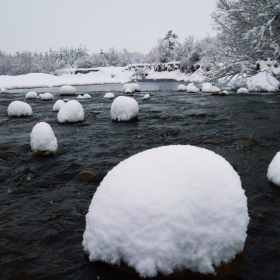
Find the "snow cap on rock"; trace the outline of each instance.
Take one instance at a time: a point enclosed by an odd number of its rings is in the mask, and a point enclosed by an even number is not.
[[[185,91],[186,90],[186,86],[184,84],[180,84],[179,86],[178,84],[177,90],[180,91]]]
[[[77,122],[85,120],[84,119],[84,110],[82,106],[78,101],[74,100],[71,100],[66,103],[66,104],[62,106],[58,113],[57,118],[59,123],[73,122]]]
[[[130,97],[124,96],[118,96],[113,102],[111,106],[111,112],[110,110],[111,115],[111,119],[115,121],[129,121],[137,117],[138,115],[139,109],[138,104],[136,100]]]
[[[41,96],[41,94],[38,96],[42,99],[40,100],[47,101],[52,100],[53,99],[53,95],[51,93],[47,92],[45,94],[44,92]]]
[[[76,91],[75,87],[69,85],[65,85],[61,87],[60,90],[60,95],[62,96],[75,95],[77,94]]]
[[[57,100],[53,106],[53,111],[59,111],[60,109],[65,103],[63,100]]]
[[[35,125],[32,130],[31,135],[30,133],[31,141],[30,139],[31,150],[36,153],[42,153],[47,154],[56,152],[58,147],[57,140],[51,127],[48,123],[44,122],[40,122]]]
[[[219,266],[223,263],[229,263],[238,254],[243,251],[249,219],[247,205],[247,199],[242,188],[240,178],[231,165],[222,157],[209,150],[188,145],[174,145],[150,149],[135,155],[121,162],[108,173],[99,186],[92,199],[86,218],[86,226],[82,244],[91,261],[101,260],[111,264],[118,264],[122,261],[134,269],[143,277],[153,277],[160,273],[168,275],[177,270],[187,269],[204,274],[215,274],[214,266]]]
[[[26,93],[25,98],[28,99],[38,98],[38,96],[37,92],[33,91]]]
[[[104,98],[109,99],[111,99],[115,97],[114,93],[110,92],[106,93],[104,96]]]
[[[24,102],[20,101],[14,101],[10,103],[7,110],[9,116],[18,117],[29,116],[33,114],[32,109],[30,105]]]
[[[280,187],[280,152],[278,152],[274,157],[271,162],[268,168],[267,175],[268,180],[276,185]]]
[[[199,92],[199,88],[198,88],[193,84],[195,83],[189,83],[186,87],[187,92],[195,92],[193,93],[198,92]]]

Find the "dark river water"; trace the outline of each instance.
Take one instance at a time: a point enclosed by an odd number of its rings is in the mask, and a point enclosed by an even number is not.
[[[71,181],[80,171],[89,170],[97,172],[102,180],[106,173],[121,161],[139,152],[158,146],[174,144],[189,144],[207,148],[219,154],[231,163],[240,176],[248,199],[249,214],[251,218],[248,230],[248,236],[245,246],[245,262],[242,277],[237,279],[280,279],[280,189],[267,181],[266,174],[268,166],[274,156],[280,149],[280,94],[253,94],[241,95],[233,94],[223,97],[208,94],[176,92],[179,82],[140,82],[142,93],[133,95],[139,105],[139,121],[131,123],[115,123],[110,120],[110,108],[112,101],[102,98],[106,92],[111,91],[120,96],[123,85],[97,85],[76,87],[79,93],[89,93],[93,99],[80,101],[85,111],[85,121],[89,126],[76,126],[72,124],[58,124],[57,113],[52,111],[52,106],[59,97],[59,88],[34,89],[38,92],[51,92],[55,94],[54,101],[25,100],[24,96],[31,89],[13,90],[0,96],[0,275],[0,279],[106,279],[111,280],[125,278],[107,266],[90,263],[81,245],[85,224],[85,217],[93,195],[100,183],[75,183]],[[59,154],[52,157],[42,157],[34,155],[30,149],[30,134],[34,125],[42,120],[51,124],[60,148]],[[33,116],[25,118],[10,118],[7,114],[7,108],[10,102],[16,100],[26,101],[32,106]],[[147,93],[153,93],[152,99],[143,102],[142,96]],[[98,115],[91,111],[102,111]],[[159,118],[163,114],[167,118]]]

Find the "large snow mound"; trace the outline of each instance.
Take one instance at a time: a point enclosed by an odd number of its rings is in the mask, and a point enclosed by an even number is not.
[[[61,100],[57,100],[53,106],[53,111],[57,111],[58,112],[65,103],[65,101]]]
[[[69,85],[65,85],[61,87],[60,90],[60,95],[62,96],[75,95],[77,94],[76,91],[75,87]]]
[[[33,91],[26,93],[25,98],[28,99],[33,99],[38,98],[38,96],[37,92]]]
[[[280,152],[278,152],[274,157],[271,162],[268,168],[267,176],[269,181],[280,187]]]
[[[24,102],[20,101],[14,101],[10,103],[7,110],[9,116],[20,117],[25,116],[29,116],[33,114],[32,109],[30,105]]]
[[[249,91],[251,92],[255,91],[274,92],[278,90],[278,87],[279,81],[267,71],[263,71],[256,74],[255,76],[251,77],[247,80],[247,86]]]
[[[177,270],[189,269],[204,274],[215,273],[214,267],[231,261],[239,253],[243,250],[249,219],[247,205],[247,199],[242,188],[240,178],[229,163],[222,157],[209,150],[187,145],[175,145],[151,149],[135,155],[121,162],[108,173],[101,183],[92,199],[86,219],[86,226],[82,244],[91,261],[101,260],[111,264],[119,264],[121,260],[133,268],[143,277],[154,277],[159,272],[168,275]]]
[[[111,119],[115,121],[129,121],[138,116],[139,109],[138,104],[136,100],[130,97],[122,96],[118,96],[113,102],[111,106],[111,112],[110,110],[111,115]]]
[[[47,152],[54,153],[56,152],[58,147],[57,140],[51,127],[48,123],[44,122],[39,122],[41,123],[38,123],[34,126],[30,135],[31,139],[30,142],[31,150],[36,153],[37,152]]]
[[[84,110],[82,106],[79,102],[75,100],[71,100],[61,107],[58,113],[57,118],[59,123],[72,122],[84,121]]]

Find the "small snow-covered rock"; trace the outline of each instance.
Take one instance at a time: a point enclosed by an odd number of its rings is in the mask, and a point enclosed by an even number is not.
[[[150,94],[146,94],[143,96],[143,100],[146,100],[151,98]]]
[[[38,98],[38,96],[37,92],[32,91],[27,93],[26,92],[25,98],[28,99],[34,99]]]
[[[187,90],[185,85],[181,84],[179,86],[178,84],[177,90],[179,91],[183,91]]]
[[[7,89],[3,87],[4,88],[1,88],[0,92],[2,93],[6,93],[7,91]]]
[[[80,99],[89,99],[92,97],[88,94],[83,94],[85,95],[78,95],[77,98]]]
[[[220,88],[216,87],[218,86],[213,86],[211,83],[207,82],[202,84],[202,88],[201,91],[204,92],[210,92],[208,93],[212,92],[210,93],[215,92],[220,92]]]
[[[109,99],[113,99],[115,97],[114,93],[110,92],[106,93],[104,96],[104,98]]]
[[[111,112],[110,110],[111,118],[112,120],[117,121],[129,121],[137,118],[139,110],[138,104],[136,100],[130,97],[122,96],[118,96],[113,102],[111,106]]]
[[[75,87],[67,85],[63,86],[60,89],[60,96],[76,95],[77,95]]]
[[[73,122],[77,122],[85,120],[84,119],[84,110],[82,106],[79,102],[75,100],[71,100],[61,107],[61,108],[58,113],[57,118],[59,123]]]
[[[24,102],[20,101],[14,101],[10,103],[7,110],[9,116],[18,117],[20,117],[29,116],[33,114],[32,109],[30,105]]]
[[[271,162],[268,168],[267,175],[268,180],[276,185],[280,187],[280,152],[278,152],[274,157]]]
[[[45,155],[56,153],[58,147],[57,140],[51,127],[48,123],[44,122],[39,122],[41,123],[38,123],[34,126],[30,135],[31,139],[30,142],[31,150],[36,153],[38,154]]]
[[[86,218],[86,226],[82,244],[91,261],[99,260],[112,264],[118,264],[122,261],[137,271],[141,277],[155,277],[159,272],[165,275],[169,275],[175,271],[187,269],[204,274],[215,274],[214,266],[219,266],[223,263],[230,263],[239,253],[243,251],[249,219],[247,205],[247,199],[242,188],[240,178],[231,165],[222,157],[207,149],[186,145],[173,145],[151,149],[135,155],[121,162],[108,173],[99,186],[92,199]]]
[[[237,91],[237,93],[249,93],[248,89],[246,88],[239,88]]]
[[[53,99],[53,95],[51,93],[47,92],[41,95],[40,96],[41,100],[45,101],[49,101]]]
[[[199,88],[198,88],[193,84],[195,83],[189,83],[186,87],[187,92],[195,92],[193,93],[198,92],[199,92]]]
[[[123,92],[128,93],[138,92],[140,91],[140,87],[139,84],[135,83],[131,83],[127,84],[124,84],[123,88]]]
[[[65,103],[63,100],[57,100],[53,106],[53,111],[59,111],[60,109]]]

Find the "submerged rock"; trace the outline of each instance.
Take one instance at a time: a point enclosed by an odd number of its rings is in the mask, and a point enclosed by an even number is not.
[[[99,178],[98,174],[92,171],[90,171],[86,170],[88,171],[84,171],[80,172],[73,180],[70,180],[75,183],[93,183],[101,181],[99,179]]]

